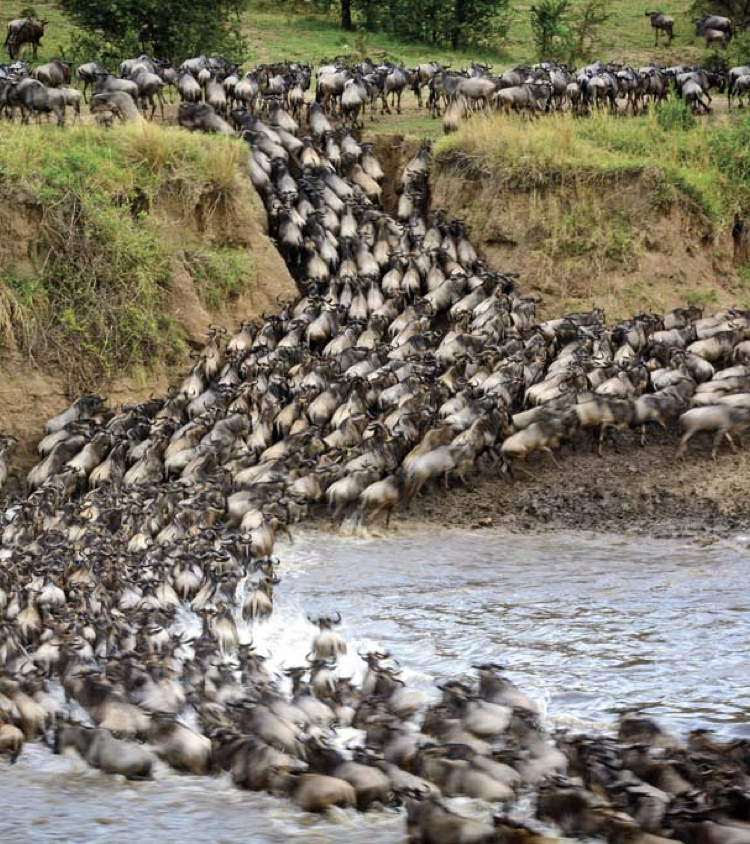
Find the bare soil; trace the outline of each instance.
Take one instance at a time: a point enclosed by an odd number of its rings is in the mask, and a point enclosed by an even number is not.
[[[555,453],[556,464],[548,456],[532,459],[510,477],[494,465],[481,466],[467,487],[457,488],[448,496],[432,489],[401,513],[398,518],[459,527],[499,527],[514,532],[548,532],[572,530],[663,536],[695,537],[709,542],[712,537],[735,535],[750,530],[750,453],[741,450],[737,455],[722,450],[713,462],[710,457],[710,441],[692,440],[684,461],[675,461],[677,431],[650,433],[646,446],[641,448],[634,433],[624,433],[599,456],[590,449],[590,441],[580,438]]]

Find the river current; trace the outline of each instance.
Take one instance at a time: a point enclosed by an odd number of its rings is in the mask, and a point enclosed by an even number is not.
[[[414,528],[369,538],[339,537],[306,529],[295,531],[295,544],[278,543],[283,581],[276,591],[273,617],[245,634],[277,669],[302,664],[315,631],[305,614],[342,612],[341,632],[351,645],[341,667],[345,674],[358,676],[364,667],[356,652],[374,648],[388,651],[399,661],[408,682],[433,695],[436,682],[471,671],[471,664],[490,660],[505,665],[509,676],[541,704],[549,729],[611,730],[620,710],[638,708],[678,734],[701,725],[725,734],[750,737],[750,691],[747,649],[750,619],[746,596],[748,536],[703,547],[674,541],[567,533],[523,537],[490,531],[464,531]],[[75,757],[55,756],[41,744],[27,745],[15,767],[0,763],[0,842],[51,842],[131,844],[139,838],[161,844],[258,844],[292,842],[315,844],[394,844],[406,841],[403,816],[393,810],[357,815],[343,812],[323,819],[302,815],[288,802],[235,789],[228,776],[207,778],[178,775],[160,764],[153,782],[131,783],[91,770]]]

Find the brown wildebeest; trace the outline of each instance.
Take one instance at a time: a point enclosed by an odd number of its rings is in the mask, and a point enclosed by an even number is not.
[[[7,34],[5,42],[11,60],[17,60],[20,56],[21,49],[24,44],[32,44],[33,57],[36,61],[38,48],[40,42],[45,33],[45,27],[50,22],[27,17],[9,21],[7,25]]]

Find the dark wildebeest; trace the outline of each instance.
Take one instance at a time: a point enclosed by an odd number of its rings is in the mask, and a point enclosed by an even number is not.
[[[5,42],[11,60],[17,60],[20,56],[21,48],[26,44],[32,44],[34,61],[36,60],[38,48],[41,40],[45,33],[45,26],[50,22],[27,17],[10,21],[7,25],[7,34]]]
[[[123,122],[140,122],[143,118],[131,95],[124,91],[113,90],[99,93],[92,97],[90,103],[90,109],[98,121],[106,125],[111,125],[112,118],[116,118]]]
[[[731,39],[733,32],[733,24],[731,19],[727,17],[716,15],[707,15],[699,19],[693,19],[693,23],[696,24],[696,36],[704,35],[709,30],[719,31],[728,33]]]
[[[731,110],[732,100],[732,96],[736,93],[738,80],[742,77],[750,76],[750,65],[731,67],[727,74],[727,90],[728,106]]]
[[[94,61],[83,64],[78,67],[76,71],[76,76],[79,82],[83,83],[83,92],[84,101],[87,101],[87,93],[88,89],[96,84],[98,74],[103,74],[107,72],[105,68],[98,62]]]
[[[32,77],[36,79],[48,87],[58,88],[71,83],[71,73],[72,63],[62,61],[58,59],[54,59],[48,63],[38,66],[32,73]]]
[[[702,18],[692,20],[696,25],[696,36],[701,36],[705,38],[707,46],[711,46],[716,43],[720,43],[722,47],[726,47],[733,36],[733,24],[731,19],[723,16],[715,15],[707,15]]]
[[[178,121],[180,125],[193,131],[215,132],[216,133],[234,136],[235,132],[229,124],[207,103],[192,103],[184,102],[179,105],[178,116]]]
[[[655,39],[655,46],[658,46],[659,40],[659,35],[660,31],[666,33],[668,40],[668,47],[673,39],[673,29],[674,21],[672,17],[657,11],[647,11],[644,15],[650,18],[650,22],[654,31]]]
[[[11,83],[11,89],[8,95],[8,102],[11,108],[11,115],[15,105],[20,106],[21,111],[22,123],[28,123],[31,112],[35,112],[39,115],[54,113],[57,118],[57,125],[62,127],[65,123],[65,112],[66,100],[62,91],[54,88],[49,88],[37,80],[26,78],[17,83]]]

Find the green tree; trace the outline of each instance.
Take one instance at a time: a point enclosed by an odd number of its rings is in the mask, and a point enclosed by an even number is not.
[[[601,28],[609,19],[611,15],[608,0],[588,0],[571,11],[567,26],[567,32],[565,38],[565,57],[567,61],[573,63],[579,60],[589,60],[598,46]]]
[[[506,36],[511,22],[511,0],[384,0],[351,0],[357,22],[370,31],[386,31],[403,40],[422,41],[429,43],[450,45],[454,48],[466,46],[498,47]]]
[[[532,34],[538,57],[542,59],[556,58],[560,56],[561,45],[570,38],[570,30],[566,18],[570,0],[538,0],[538,2],[530,8]]]
[[[79,26],[103,43],[110,45],[122,56],[140,50],[174,62],[202,53],[221,54],[232,60],[241,61],[246,54],[247,47],[240,30],[240,13],[247,0],[118,0],[60,0],[60,6]]]
[[[589,58],[598,44],[601,28],[610,17],[608,0],[585,0],[574,5],[568,0],[539,0],[530,10],[533,39],[539,59],[563,59],[570,62]]]

